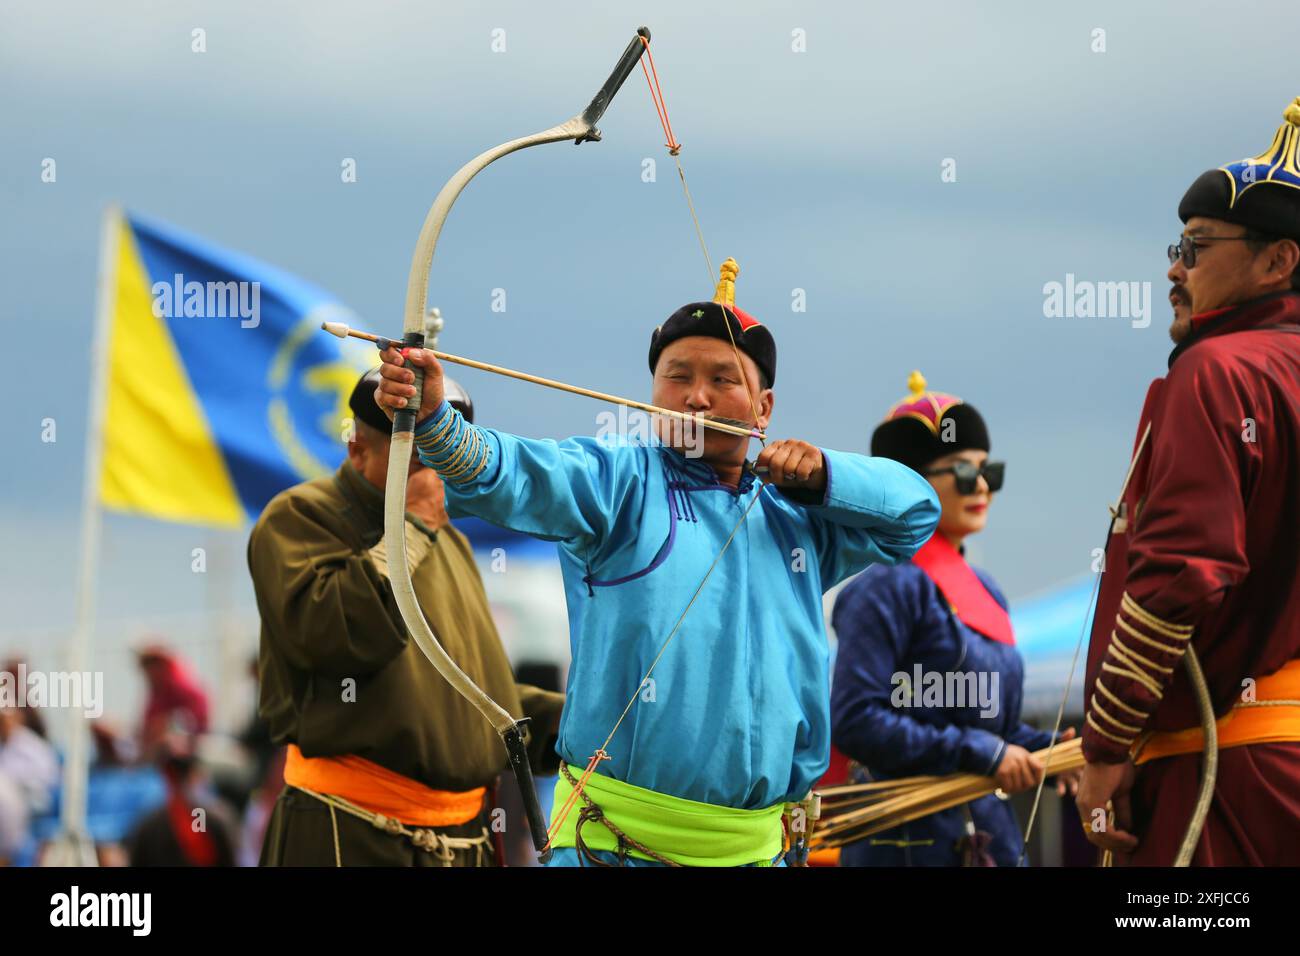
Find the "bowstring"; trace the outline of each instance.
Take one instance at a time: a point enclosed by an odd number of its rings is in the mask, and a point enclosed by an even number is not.
[[[1052,754],[1059,742],[1058,738],[1064,713],[1068,700],[1083,640],[1090,628],[1092,614],[1099,590],[1102,576],[1099,572],[1095,578],[1081,627],[1081,631],[1075,647],[1065,687],[1053,729],[1052,738],[1044,759],[1044,772],[1039,781],[1035,797],[1022,840],[1022,850],[1016,866],[1022,865],[1027,855],[1030,838],[1048,774]]]
[[[666,140],[666,147],[674,160],[685,199],[705,262],[709,283],[713,282],[716,274],[697,211],[689,188],[680,155],[682,145],[674,136],[648,39],[641,37],[646,54],[641,63]],[[720,303],[724,317],[724,322],[740,378],[744,386],[754,420],[754,427],[757,428],[759,415],[755,393],[750,390],[731,324],[734,314],[725,303]]]
[[[1101,571],[1097,574],[1084,617],[1080,635],[1075,647],[1073,658],[1053,731],[1053,737],[1044,760],[1045,768],[1043,776],[1039,783],[1022,842],[1022,850],[1016,866],[1023,864],[1028,852],[1029,841],[1046,781],[1046,767],[1058,742],[1058,736],[1083,640],[1090,630],[1091,618],[1095,613],[1102,577],[1105,572],[1104,555],[1109,546],[1124,498],[1150,434],[1151,426],[1149,421],[1133,454],[1115,505],[1110,507],[1111,519],[1107,534]]]
[[[706,584],[762,494],[762,481],[760,487],[743,512],[652,661],[602,745],[595,751],[548,829],[548,846],[554,839],[600,762],[611,759],[608,748],[621,725],[631,710]],[[642,63],[652,99],[667,141],[665,145],[673,158],[699,244],[705,261],[709,282],[713,283],[714,269],[697,211],[688,184],[680,156],[682,145],[674,138],[648,39],[641,37],[646,55]],[[734,314],[725,303],[719,303],[736,364],[757,428],[759,416],[756,394],[750,389],[731,324]],[[766,446],[764,439],[759,439],[761,445]]]

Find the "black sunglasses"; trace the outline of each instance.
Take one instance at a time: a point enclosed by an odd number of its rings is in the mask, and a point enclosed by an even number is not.
[[[1205,236],[1181,236],[1178,242],[1167,247],[1167,253],[1170,264],[1180,259],[1187,269],[1193,268],[1196,263],[1197,243],[1211,241],[1241,241],[1262,240],[1259,236],[1248,234],[1243,236],[1227,237]]]
[[[927,470],[921,473],[928,476],[952,473],[955,477],[956,490],[962,495],[975,494],[978,478],[983,475],[990,493],[999,491],[1004,484],[1005,462],[986,461],[978,466],[971,462],[959,461],[948,467],[937,469]]]

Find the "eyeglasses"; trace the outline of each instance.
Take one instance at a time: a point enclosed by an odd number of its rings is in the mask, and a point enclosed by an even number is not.
[[[1004,484],[1005,462],[986,461],[978,466],[971,462],[959,461],[948,467],[921,472],[927,476],[952,473],[955,477],[956,490],[962,495],[975,494],[978,478],[983,476],[991,493],[999,491]]]
[[[1257,236],[1249,234],[1241,236],[1228,237],[1206,236],[1181,236],[1178,242],[1167,247],[1168,258],[1171,265],[1180,258],[1185,268],[1190,269],[1196,265],[1198,242],[1203,243],[1210,241],[1244,241],[1259,240]]]

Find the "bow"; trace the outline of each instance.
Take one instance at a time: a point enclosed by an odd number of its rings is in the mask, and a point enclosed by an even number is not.
[[[1213,796],[1218,763],[1217,724],[1210,694],[1196,652],[1189,642],[1183,658],[1183,663],[1193,690],[1205,738],[1205,757],[1196,801],[1173,865],[1178,868],[1189,865],[1204,825]],[[1100,591],[1101,575],[1105,573],[1104,563],[1093,587],[1074,652],[1063,695],[1053,729],[1053,739],[1044,752],[1044,763],[1049,766],[1054,752],[1078,659]],[[1114,505],[1110,506],[1111,519],[1105,541],[1110,542],[1125,494],[1150,436],[1151,426],[1149,422],[1133,454],[1128,471]],[[1022,843],[1022,850],[1018,863],[1023,863],[1028,851],[1029,840],[1043,793],[1047,772],[1038,784]],[[1110,866],[1111,852],[1107,849],[1102,866]]]
[[[442,676],[488,720],[502,739],[522,795],[531,836],[542,860],[548,856],[546,826],[536,793],[524,740],[527,718],[516,720],[469,677],[449,656],[423,614],[412,586],[406,548],[406,486],[419,401],[412,407],[395,413],[385,492],[385,539],[396,544],[388,548],[390,578],[400,613],[414,641]],[[646,47],[650,31],[642,26],[623,53],[609,77],[586,108],[568,121],[533,135],[514,139],[481,153],[458,170],[436,196],[423,224],[411,263],[405,304],[402,347],[423,347],[427,290],[432,260],[440,232],[454,202],[472,178],[497,159],[527,147],[569,140],[577,144],[601,139],[596,125]],[[416,395],[422,394],[423,371],[414,367]]]
[[[603,744],[593,756],[548,833],[538,801],[523,739],[526,719],[516,720],[481,690],[446,653],[420,609],[411,584],[405,548],[405,507],[407,474],[419,403],[395,412],[385,493],[385,537],[399,544],[390,550],[390,577],[399,609],[415,642],[444,677],[483,714],[501,736],[522,795],[532,839],[543,863],[550,855],[550,841],[600,761],[608,758],[606,748],[637,699],[635,692]],[[424,321],[429,274],[438,236],[455,200],[474,176],[499,158],[527,147],[572,139],[577,144],[601,139],[595,125],[644,52],[651,66],[643,69],[677,169],[710,275],[714,273],[679,156],[681,147],[672,134],[649,48],[650,31],[642,26],[622,54],[609,78],[583,112],[558,126],[501,144],[480,154],[460,169],[438,193],[422,227],[409,274],[402,340],[398,341],[350,329],[340,323],[323,323],[322,329],[340,337],[352,336],[373,342],[380,350],[418,348],[425,346]],[[653,414],[684,419],[696,425],[765,441],[766,435],[756,426],[759,415],[755,395],[748,395],[755,424],[686,414],[433,350],[436,358],[647,411]],[[671,630],[638,687],[644,686],[757,500],[755,494]],[[722,306],[733,353],[742,381],[747,381],[731,325],[733,302],[723,299]],[[423,394],[423,369],[412,367],[416,396]],[[733,280],[739,269],[731,259],[722,268]],[[748,462],[745,467],[763,481],[758,471]]]

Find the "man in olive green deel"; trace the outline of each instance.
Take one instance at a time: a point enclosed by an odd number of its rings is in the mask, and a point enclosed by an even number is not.
[[[359,380],[350,402],[356,428],[347,459],[333,476],[305,482],[280,493],[268,504],[251,533],[248,557],[261,618],[259,710],[276,744],[287,746],[285,784],[269,820],[260,861],[263,866],[467,866],[499,864],[493,787],[507,760],[499,737],[475,708],[445,681],[409,637],[389,584],[383,536],[383,491],[389,456],[389,424],[373,398],[378,381],[377,369]],[[467,539],[447,521],[441,479],[413,456],[408,484],[407,545],[414,587],[425,615],[449,654],[484,691],[510,712],[531,718],[530,758],[545,772],[558,766],[554,745],[564,695],[517,683],[490,614],[487,598]],[[467,418],[473,414],[468,395],[458,386],[448,397]]]

